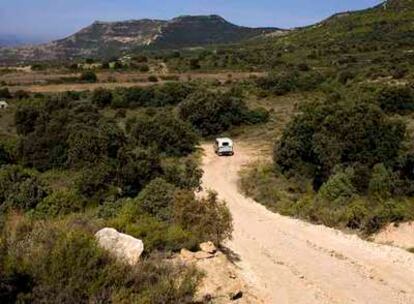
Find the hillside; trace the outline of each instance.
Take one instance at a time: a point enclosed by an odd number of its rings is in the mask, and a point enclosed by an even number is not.
[[[182,16],[169,21],[144,19],[119,22],[101,22],[97,21],[69,37],[46,44],[36,46],[3,50],[0,54],[0,60],[6,61],[45,60],[61,60],[79,57],[109,57],[118,55],[124,51],[143,47],[160,48],[174,48],[206,45],[211,44],[239,42],[266,33],[278,30],[274,28],[251,28],[238,26],[230,23],[221,17],[216,15],[209,16]]]
[[[205,65],[212,65],[208,62],[214,60],[221,62],[230,57],[229,62],[234,62],[238,67],[264,69],[279,69],[285,65],[304,63],[321,68],[336,68],[340,67],[369,69],[383,68],[404,62],[408,65],[414,61],[412,49],[414,42],[414,0],[392,0],[364,10],[336,14],[329,18],[311,26],[295,29],[283,36],[271,34],[247,41],[231,48],[224,47],[223,51],[219,52],[220,58],[215,54],[204,58]]]

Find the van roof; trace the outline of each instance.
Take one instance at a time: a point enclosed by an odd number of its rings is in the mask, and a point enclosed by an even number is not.
[[[216,141],[220,143],[226,142],[231,144],[233,143],[232,139],[228,138],[217,138]]]

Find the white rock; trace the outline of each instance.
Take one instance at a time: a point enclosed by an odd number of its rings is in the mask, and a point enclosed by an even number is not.
[[[138,261],[144,250],[144,245],[142,241],[131,236],[124,234],[120,233],[116,230],[112,228],[104,228],[97,232],[95,235],[99,245],[106,250],[107,250],[117,258],[131,265],[135,265]]]

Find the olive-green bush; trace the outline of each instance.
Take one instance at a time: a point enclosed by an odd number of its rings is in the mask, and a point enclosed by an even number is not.
[[[7,241],[0,243],[0,302],[5,303],[23,302],[38,303],[89,303],[93,302],[112,303],[156,303],[160,304],[191,303],[200,275],[192,268],[168,263],[154,255],[144,259],[134,268],[117,261],[97,245],[92,233],[83,227],[74,225],[74,222],[56,222],[44,224],[40,224],[23,219],[12,218],[13,226],[9,224],[1,238]]]

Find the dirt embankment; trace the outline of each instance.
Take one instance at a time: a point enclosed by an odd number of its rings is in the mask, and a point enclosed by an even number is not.
[[[402,303],[407,304],[414,303],[414,255],[398,248],[368,242],[352,235],[347,235],[339,231],[322,226],[317,226],[270,212],[261,205],[239,193],[237,185],[239,169],[256,158],[254,148],[238,144],[235,157],[220,158],[215,155],[210,145],[204,145],[205,153],[203,164],[205,174],[203,179],[204,187],[216,190],[222,199],[226,200],[234,218],[234,230],[233,239],[226,244],[240,269],[241,274],[255,293],[267,303],[321,304],[366,303],[379,304]]]

